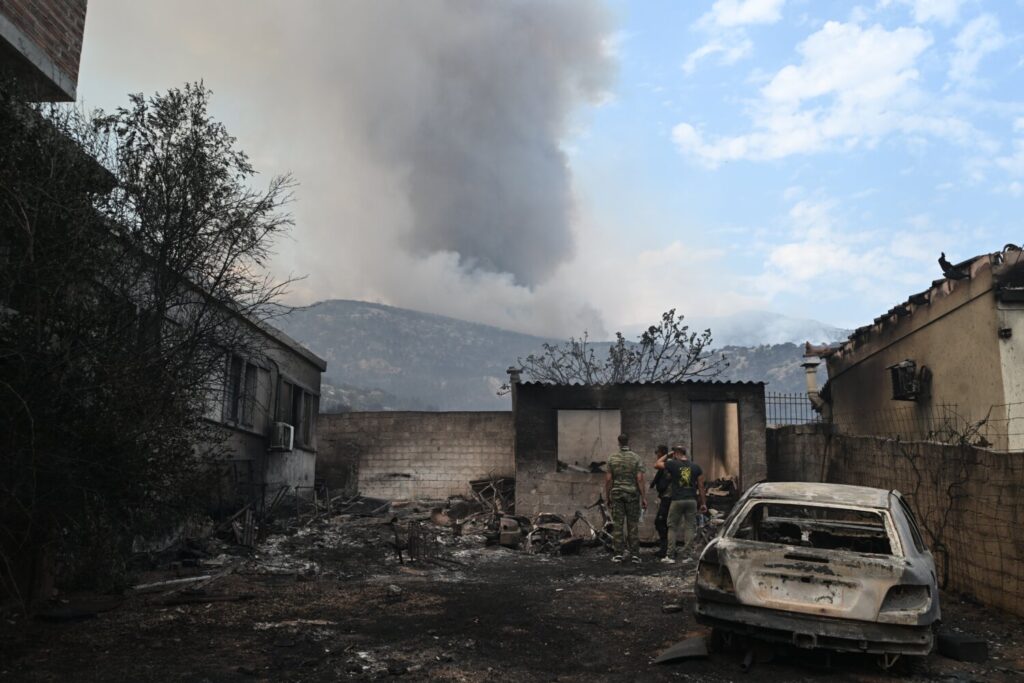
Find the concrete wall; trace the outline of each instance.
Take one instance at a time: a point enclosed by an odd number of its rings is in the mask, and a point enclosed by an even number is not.
[[[516,487],[516,507],[518,513],[529,516],[542,512],[553,512],[569,516],[593,503],[603,490],[604,473],[558,472],[558,410],[620,410],[622,430],[630,436],[630,446],[645,460],[647,482],[653,477],[654,449],[659,444],[681,444],[690,447],[694,462],[702,464],[701,453],[692,451],[691,401],[736,401],[739,405],[740,486],[766,479],[764,394],[762,384],[693,382],[670,384],[629,384],[598,386],[558,386],[526,383],[516,385],[514,391]],[[653,522],[657,501],[656,494],[650,490],[648,497],[650,510],[641,528],[641,539],[647,541],[656,538]],[[596,525],[601,520],[593,510],[587,517]]]
[[[769,478],[774,481],[824,481],[900,490],[911,504],[937,562],[940,582],[950,589],[973,596],[981,602],[1024,616],[1024,454],[931,443],[910,443],[872,437],[858,437],[829,434],[825,425],[769,429]]]
[[[598,498],[603,498],[604,474],[592,474],[568,470],[560,472],[535,473],[528,475],[517,473],[516,501],[516,512],[532,518],[539,512],[554,512],[564,516],[568,522],[577,510],[584,514],[595,528],[601,528],[603,522],[600,512],[597,508],[585,509],[596,502]],[[641,538],[649,541],[653,530],[653,520],[657,507],[656,497],[653,493],[650,497],[650,514],[645,518]],[[585,527],[581,526],[575,529],[579,533],[583,533]]]
[[[390,499],[440,498],[469,493],[468,481],[494,476],[514,477],[512,415],[508,412],[356,412],[319,416],[319,444],[317,476],[324,479],[332,490]]]
[[[317,454],[309,450],[297,448],[289,452],[269,452],[264,455],[264,464],[263,479],[269,497],[282,486],[287,485],[298,491],[303,498],[308,496],[314,483]]]
[[[1000,322],[997,312],[992,270],[987,261],[981,260],[974,266],[972,278],[958,281],[947,280],[928,291],[926,302],[908,307],[909,314],[885,316],[855,340],[827,359],[834,420],[842,433],[899,436],[904,439],[922,439],[948,419],[958,427],[984,418],[994,406],[998,406],[991,416],[994,424],[1006,424],[1002,406],[1006,404],[1001,345],[1007,343],[999,339]],[[907,359],[914,360],[918,367],[927,366],[932,372],[930,395],[915,402],[893,400],[889,366]],[[1010,447],[1003,429],[993,429],[990,440],[996,449],[1005,450]],[[1012,366],[1014,376],[1024,375],[1016,366]],[[943,406],[956,406],[954,411]]]
[[[1010,334],[1001,336],[999,343],[1001,359],[1003,397],[1005,404],[1005,423],[994,425],[993,431],[1006,434],[1006,449],[1013,451],[1024,451],[1024,303],[1015,303],[1000,301],[996,305],[997,327],[1001,330],[1006,330]]]

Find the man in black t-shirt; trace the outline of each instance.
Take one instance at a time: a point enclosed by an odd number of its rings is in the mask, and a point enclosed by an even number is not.
[[[666,554],[661,562],[674,563],[678,535],[682,525],[684,544],[690,544],[695,534],[696,511],[707,512],[702,468],[690,461],[685,447],[676,444],[673,448],[672,458],[662,458],[655,464],[655,468],[668,474],[671,484],[671,503],[669,507],[667,523],[668,529]]]
[[[654,525],[659,537],[659,551],[657,557],[662,558],[666,556],[668,537],[668,514],[671,502],[671,483],[668,472],[663,469],[658,469],[649,487],[656,489],[659,500],[659,504],[656,515]],[[656,463],[669,455],[668,445],[658,445],[655,451]]]

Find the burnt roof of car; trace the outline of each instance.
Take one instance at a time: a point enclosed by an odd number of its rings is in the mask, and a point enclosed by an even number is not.
[[[797,482],[764,482],[755,485],[748,494],[753,498],[774,498],[817,503],[828,503],[885,509],[889,507],[890,490],[850,485]]]

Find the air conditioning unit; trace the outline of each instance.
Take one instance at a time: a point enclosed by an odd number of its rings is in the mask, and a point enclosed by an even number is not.
[[[926,366],[917,367],[915,361],[908,359],[887,367],[891,374],[893,400],[917,401],[928,396],[931,382],[931,370]]]
[[[281,422],[273,422],[270,441],[270,451],[292,451],[294,444],[294,426]]]

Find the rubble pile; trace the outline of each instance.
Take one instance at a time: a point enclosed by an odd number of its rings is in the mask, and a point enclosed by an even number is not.
[[[575,554],[583,547],[611,546],[611,522],[609,514],[601,498],[586,509],[598,508],[603,520],[600,528],[595,527],[587,518],[583,511],[577,511],[570,520],[552,512],[543,512],[531,518],[514,513],[514,493],[492,483],[477,486],[483,482],[473,482],[471,500],[459,497],[448,498],[444,507],[436,508],[431,515],[431,522],[439,526],[450,526],[454,536],[481,535],[489,545],[498,545],[512,549],[521,549],[532,554],[543,553]]]
[[[739,494],[735,477],[728,477],[711,481],[706,484],[706,489],[707,501],[709,508],[714,508],[725,512],[729,511],[734,503],[738,500]]]
[[[586,548],[611,548],[611,517],[601,498],[569,518],[547,511],[531,517],[515,513],[514,482],[508,478],[470,481],[469,494],[438,501],[392,501],[362,496],[294,500],[279,493],[258,515],[249,504],[219,524],[208,525],[206,537],[183,539],[160,553],[147,555],[141,564],[152,570],[173,570],[178,577],[191,571],[218,577],[229,574],[276,580],[294,579],[300,581],[367,578],[403,565],[437,568],[456,572],[470,563],[510,558],[504,553],[494,553],[498,549],[538,556],[579,554]],[[710,510],[706,532],[713,533],[725,518],[715,509]],[[598,521],[593,524],[587,513],[591,512]],[[724,492],[729,492],[728,484],[721,484]]]

